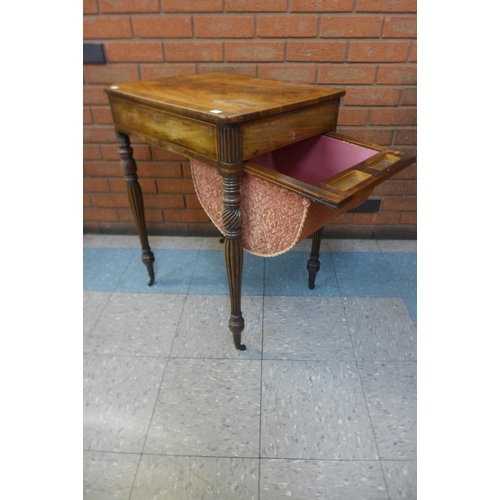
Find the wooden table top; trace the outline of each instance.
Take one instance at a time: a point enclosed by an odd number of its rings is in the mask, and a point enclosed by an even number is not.
[[[112,97],[135,102],[143,105],[216,124],[240,123],[340,98],[346,93],[343,89],[304,84],[296,84],[232,74],[216,73],[208,73],[189,76],[184,76],[126,83],[105,86],[104,90]]]

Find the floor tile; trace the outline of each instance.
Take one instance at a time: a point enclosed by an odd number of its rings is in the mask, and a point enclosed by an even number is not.
[[[133,355],[167,357],[170,353],[172,344],[183,308],[186,295],[158,295],[115,293],[110,298],[106,306],[103,310],[91,333],[87,335],[84,345],[84,352],[98,354]]]
[[[417,286],[417,254],[408,252],[404,253],[396,252],[385,253],[384,256],[393,274],[402,297],[416,292]]]
[[[101,248],[87,247],[83,249],[83,287],[84,291],[113,291],[116,287],[120,278],[124,272],[136,252],[134,249],[124,248]]]
[[[417,254],[408,252],[404,253],[398,252],[384,254],[394,276],[401,296],[406,304],[408,311],[415,325],[417,325]]]
[[[261,456],[271,458],[338,459],[360,459],[373,460],[378,458],[373,434],[365,402],[359,377],[354,364],[317,361],[263,361]]]
[[[311,251],[312,243],[312,239],[309,237],[298,243],[289,250],[294,251],[299,251],[307,253],[309,259],[309,255]],[[328,252],[328,248],[322,241],[320,254],[324,252]]]
[[[106,500],[113,499],[128,500],[130,495],[140,458],[140,454],[115,453],[103,452],[83,451],[83,500]]]
[[[143,455],[130,500],[154,499],[159,500],[207,500],[211,499],[224,500],[258,500],[258,459],[195,457],[156,456]]]
[[[177,250],[197,250],[201,249],[202,243],[204,238],[191,236],[190,237],[176,236],[150,236],[149,241],[151,249],[154,253],[158,250],[162,249]],[[139,244],[136,248],[140,248]]]
[[[211,250],[224,251],[224,243],[220,241],[223,237],[222,235],[219,237],[207,237],[203,238],[202,246],[201,249],[204,250]]]
[[[391,500],[398,500],[402,499],[409,500],[417,500],[417,461],[382,461],[382,466],[386,480]]]
[[[259,361],[170,359],[168,365],[149,431],[144,453],[157,454],[210,456],[251,458],[258,457],[260,404],[260,380],[261,366]]]
[[[206,294],[228,295],[229,291],[223,248],[223,244],[221,250],[204,250],[200,251],[193,273],[189,289],[189,294],[197,294],[201,295]]]
[[[93,234],[83,234],[83,246],[86,247],[113,248],[121,248],[140,249],[140,241],[138,235],[115,235]]]
[[[380,248],[376,240],[356,239],[328,239],[324,241],[328,244],[328,248],[330,252],[380,252]]]
[[[271,500],[285,498],[364,499],[390,500],[417,498],[416,426],[417,242],[413,240],[347,240],[323,239],[315,290],[308,290],[306,266],[312,240],[306,239],[282,256],[264,259],[245,252],[242,307],[245,324],[243,339],[248,351],[236,351],[228,328],[229,302],[223,247],[219,238],[151,236],[150,243],[155,256],[156,283],[150,288],[137,236],[83,235],[84,431],[84,499],[118,498],[233,499]]]
[[[228,327],[228,321],[230,314],[230,300],[228,296],[214,295],[188,295],[184,307],[171,352],[171,357],[211,358],[262,359],[262,297],[242,296],[242,309],[245,322],[245,328],[242,335],[242,341],[248,348],[244,351],[240,351],[235,348],[232,335]]]
[[[381,459],[389,460],[416,459],[417,447],[417,393],[416,389],[417,379],[417,372],[416,363],[372,363],[364,362],[358,364],[368,407],[375,434],[376,441]]]
[[[244,263],[243,267],[242,286],[242,295],[262,296],[264,293],[264,281],[265,259],[262,257],[251,254],[248,252],[244,251],[244,255],[243,259]]]
[[[382,253],[364,252],[334,252],[332,256],[336,276],[341,296],[348,297],[356,296],[361,297],[398,297],[400,293],[393,275],[387,262]]]
[[[140,239],[138,235],[114,235],[92,234],[83,234],[83,247],[90,247],[113,248],[129,248],[139,250],[141,249]],[[162,236],[150,235],[148,239],[151,250],[154,252],[159,249],[187,249],[200,250],[204,237],[167,236]]]
[[[84,450],[141,453],[148,427],[157,397],[166,362],[162,359],[137,357],[84,355],[83,396]]]
[[[270,460],[263,459],[261,463],[261,475],[260,500],[316,499],[341,500],[388,500],[383,474],[379,462],[371,461],[363,461],[283,460],[278,459]]]
[[[417,326],[417,296],[415,293],[414,295],[410,295],[406,297],[403,297],[403,301],[404,301],[407,308],[409,314],[416,328]]]
[[[417,252],[417,240],[377,240],[377,244],[382,252]]]
[[[228,295],[229,291],[223,250],[204,250],[200,252],[189,289],[189,294],[199,294]],[[244,259],[242,283],[242,295],[263,295],[264,266],[264,259],[245,252],[243,259]]]
[[[146,267],[142,262],[141,257],[141,252],[137,250],[116,287],[116,291],[124,293],[175,294],[183,294],[187,293],[189,285],[198,256],[200,250],[157,250],[154,252],[155,258],[154,266],[155,276],[155,281],[152,286],[148,286],[149,279]]]
[[[265,295],[276,296],[310,296],[314,297],[323,296],[327,296],[332,297],[339,296],[339,292],[331,259],[329,252],[320,255],[321,268],[316,277],[314,290],[310,290],[308,286],[308,272],[306,266],[309,259],[309,253],[296,251],[298,252],[288,252],[278,256],[265,259],[265,272],[264,291]]]
[[[352,340],[357,361],[415,361],[417,356],[417,333],[403,300],[398,298],[343,298],[347,323]]]
[[[85,337],[93,328],[109,299],[112,293],[104,292],[83,292],[83,333]]]
[[[335,361],[355,361],[354,354],[341,299],[326,297],[264,297],[264,359],[326,360]]]

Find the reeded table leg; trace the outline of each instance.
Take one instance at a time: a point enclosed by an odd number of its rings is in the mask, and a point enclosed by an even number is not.
[[[243,261],[242,228],[241,230],[242,220],[240,206],[241,199],[240,192],[240,185],[241,171],[230,178],[223,173],[223,201],[224,205],[223,214],[223,220],[225,232],[224,244],[226,269],[227,272],[231,307],[231,315],[229,321],[229,328],[233,335],[235,347],[240,350],[245,350],[246,346],[241,343],[241,334],[244,328],[244,321],[241,310],[241,293]]]
[[[121,159],[121,167],[123,171],[127,187],[128,198],[141,244],[142,250],[142,261],[146,266],[150,279],[148,283],[149,287],[153,284],[155,279],[153,266],[154,260],[154,255],[149,246],[146,228],[143,199],[142,191],[138,182],[137,169],[136,163],[133,157],[133,150],[130,146],[129,136],[118,132],[117,136],[119,144],[119,152]]]
[[[310,258],[307,263],[307,269],[309,273],[309,279],[308,281],[309,289],[315,289],[315,278],[320,269],[319,253],[320,249],[323,228],[320,228],[313,234],[312,239],[312,245],[311,249]]]
[[[241,310],[241,294],[243,263],[242,225],[240,184],[243,166],[242,161],[242,154],[241,131],[239,125],[222,125],[217,128],[218,154],[218,162],[223,184],[223,212],[225,261],[228,280],[231,309],[229,321],[229,328],[232,333],[235,347],[239,350],[245,350],[246,346],[241,343],[241,334],[244,329],[244,320]]]

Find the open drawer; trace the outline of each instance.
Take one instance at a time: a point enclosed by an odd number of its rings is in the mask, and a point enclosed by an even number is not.
[[[403,157],[398,152],[378,145],[361,142],[332,132],[310,138],[264,154],[253,158],[243,165],[246,173],[260,177],[332,208],[339,209],[349,204],[352,209],[354,200],[364,201],[378,184],[386,180],[415,161],[415,157]]]
[[[334,133],[328,133],[297,142],[253,158],[244,163],[241,186],[242,238],[244,249],[259,256],[274,256],[285,252],[296,244],[346,211],[356,207],[368,197],[376,186],[413,162],[416,157],[403,157],[393,150],[372,144],[362,143]],[[220,231],[224,233],[222,194],[222,180],[217,169],[201,162],[191,160],[192,174],[197,195],[203,208]]]

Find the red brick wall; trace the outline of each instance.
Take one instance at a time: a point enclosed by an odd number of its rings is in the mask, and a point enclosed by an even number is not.
[[[393,147],[405,153],[416,153],[416,0],[84,0],[84,42],[104,44],[107,64],[84,66],[84,230],[89,232],[128,233],[134,228],[120,169],[116,141],[106,95],[102,90],[102,84],[141,79],[201,73],[220,70],[286,81],[343,87],[347,90],[339,116],[339,131],[357,138]],[[185,158],[132,139],[141,185],[144,193],[146,217],[150,234],[215,234],[215,229],[199,205],[190,178],[189,163]],[[380,211],[374,214],[358,213],[343,214],[327,233],[348,237],[416,237],[416,164],[374,190],[373,196],[381,199]]]

